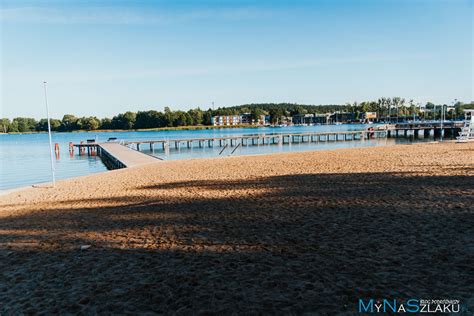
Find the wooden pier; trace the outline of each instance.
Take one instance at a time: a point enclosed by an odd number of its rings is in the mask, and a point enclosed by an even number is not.
[[[155,162],[161,159],[140,152],[140,147],[148,146],[151,152],[155,152],[155,146],[163,150],[186,148],[223,147],[219,155],[228,147],[233,147],[232,154],[238,147],[247,146],[279,145],[290,144],[335,142],[344,141],[362,141],[373,138],[406,137],[419,137],[421,132],[424,138],[429,137],[455,137],[462,127],[462,123],[453,122],[444,124],[436,123],[421,123],[391,124],[371,127],[365,130],[316,133],[275,133],[239,135],[231,135],[219,137],[181,139],[166,139],[112,142],[96,143],[92,140],[86,143],[70,145],[84,153],[86,149],[88,154],[97,153],[110,168],[119,168],[130,167]]]
[[[149,146],[150,151],[154,151],[156,146],[160,149],[165,150],[171,148],[179,149],[183,147],[187,148],[220,147],[228,146],[232,147],[237,146],[252,146],[276,144],[310,143],[319,142],[328,142],[347,141],[362,140],[373,137],[386,137],[387,130],[376,130],[374,131],[352,131],[336,132],[316,133],[272,134],[260,134],[242,135],[234,136],[232,135],[220,137],[204,138],[154,140],[126,141],[122,143],[127,146],[133,146],[138,150],[145,145]]]
[[[404,137],[411,136],[418,137],[421,130],[423,137],[440,137],[441,133],[447,137],[454,137],[462,127],[462,123],[445,123],[442,128],[439,123],[424,123],[410,124],[395,124],[378,126],[364,130],[317,133],[289,133],[291,134],[282,133],[254,134],[205,138],[175,139],[146,140],[134,141],[124,141],[124,145],[134,147],[138,150],[144,146],[149,146],[149,150],[153,152],[156,148],[164,150],[172,148],[178,149],[183,148],[193,148],[235,146],[248,146],[278,144],[311,143],[320,142],[329,142],[363,140],[373,138],[398,137],[403,135]]]
[[[160,159],[135,150],[115,142],[110,142],[106,143],[98,143],[76,144],[73,146],[83,150],[87,150],[88,154],[94,151],[102,158],[109,169],[114,169],[137,166],[150,163],[154,163],[160,160]]]

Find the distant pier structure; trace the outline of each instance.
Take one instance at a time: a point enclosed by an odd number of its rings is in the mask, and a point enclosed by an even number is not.
[[[374,138],[407,137],[419,138],[422,134],[424,138],[431,137],[455,137],[461,130],[463,123],[453,122],[445,122],[444,124],[438,123],[408,123],[384,125],[380,125],[357,131],[344,131],[317,133],[268,133],[241,135],[230,135],[218,137],[180,139],[166,139],[123,141],[118,142],[115,138],[110,138],[108,142],[98,143],[89,140],[87,143],[76,144],[72,146],[79,149],[79,154],[85,154],[86,150],[88,154],[98,154],[110,169],[129,167],[160,161],[160,159],[139,151],[142,146],[148,146],[152,153],[156,149],[165,151],[171,148],[179,149],[184,148],[224,147],[255,146],[278,144],[316,143],[350,141],[361,141]]]
[[[387,132],[387,137],[413,136],[415,138],[422,136],[425,138],[432,136],[435,138],[445,137],[449,138],[453,138],[457,136],[461,130],[463,126],[463,122],[456,122],[448,121],[443,123],[439,122],[427,122],[401,123],[395,124],[385,125]]]
[[[312,133],[301,133],[279,134],[275,133],[242,135],[231,135],[219,137],[201,138],[155,140],[123,141],[123,145],[135,147],[138,151],[142,146],[148,146],[152,152],[157,147],[165,150],[171,147],[177,149],[185,147],[186,148],[221,147],[228,146],[232,147],[237,146],[265,145],[276,144],[306,143],[319,142],[329,142],[361,140],[365,139],[365,134],[370,134],[366,131],[346,131],[342,132]],[[386,134],[386,130],[375,131],[376,134]]]

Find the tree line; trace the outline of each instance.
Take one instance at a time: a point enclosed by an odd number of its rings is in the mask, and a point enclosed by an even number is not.
[[[383,97],[375,101],[354,102],[341,105],[308,105],[292,103],[258,103],[204,110],[197,108],[186,111],[172,111],[169,107],[165,107],[163,112],[154,110],[121,113],[111,118],[104,118],[100,119],[94,116],[86,117],[77,117],[71,114],[64,115],[62,119],[50,119],[52,131],[67,132],[81,130],[124,130],[206,125],[211,125],[211,117],[219,115],[239,115],[249,112],[251,120],[263,115],[269,116],[270,123],[274,124],[283,119],[299,114],[318,114],[340,112],[349,112],[354,113],[357,119],[362,118],[362,114],[366,112],[376,112],[378,117],[397,116],[409,116],[414,115],[421,116],[423,109],[432,110],[427,113],[423,110],[423,118],[428,119],[438,118],[442,108],[448,105],[436,105],[429,102],[423,106],[416,104],[411,100],[407,100],[399,97],[387,98]],[[47,131],[47,120],[42,118],[38,121],[33,118],[18,117],[11,120],[7,118],[0,119],[0,132],[6,133],[23,132],[34,132]],[[448,118],[461,118],[463,110],[467,108],[474,108],[474,104],[465,104],[459,101],[454,104],[454,110]]]
[[[121,113],[111,118],[104,118],[100,119],[94,116],[86,117],[77,117],[71,114],[64,115],[62,119],[50,119],[51,131],[66,132],[84,130],[88,131],[95,130],[126,130],[186,126],[211,125],[212,110],[204,111],[198,108],[185,111],[172,111],[166,106],[163,112],[152,110],[147,111],[129,112]],[[18,132],[39,132],[48,130],[47,119],[42,119],[38,121],[33,118],[18,117],[11,120],[4,118],[0,120],[0,131],[5,133]]]

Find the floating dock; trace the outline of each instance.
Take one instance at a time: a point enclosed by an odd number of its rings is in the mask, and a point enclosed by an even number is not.
[[[161,160],[160,158],[154,157],[114,142],[110,142],[106,143],[97,143],[77,144],[73,145],[81,150],[87,150],[89,154],[94,150],[101,157],[110,169],[114,169],[139,166],[144,164],[155,163]]]

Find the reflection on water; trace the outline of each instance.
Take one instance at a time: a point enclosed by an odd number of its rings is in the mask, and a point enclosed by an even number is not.
[[[198,138],[214,138],[232,135],[287,133],[310,133],[341,131],[352,131],[365,129],[366,125],[330,125],[326,126],[287,127],[279,128],[245,128],[223,129],[168,131],[119,132],[63,133],[53,133],[53,143],[57,143],[59,148],[55,156],[54,163],[57,179],[62,179],[99,172],[107,170],[99,157],[84,155],[80,156],[77,152],[70,154],[69,149],[69,142],[77,143],[94,138],[101,142],[107,141],[108,137],[115,137],[119,140],[164,140]],[[0,190],[30,185],[45,182],[49,182],[51,178],[48,134],[26,134],[24,135],[0,135]],[[282,152],[329,149],[368,146],[389,145],[411,141],[404,138],[396,139],[382,139],[359,141],[307,143],[298,143],[279,145],[242,146],[238,148],[230,147],[219,154],[222,150],[220,146],[187,149],[186,147],[178,149],[172,148],[166,153],[157,146],[154,151],[150,151],[148,146],[142,146],[141,151],[158,156],[167,160],[209,157],[220,157],[227,156],[235,149],[234,155],[250,155]]]

